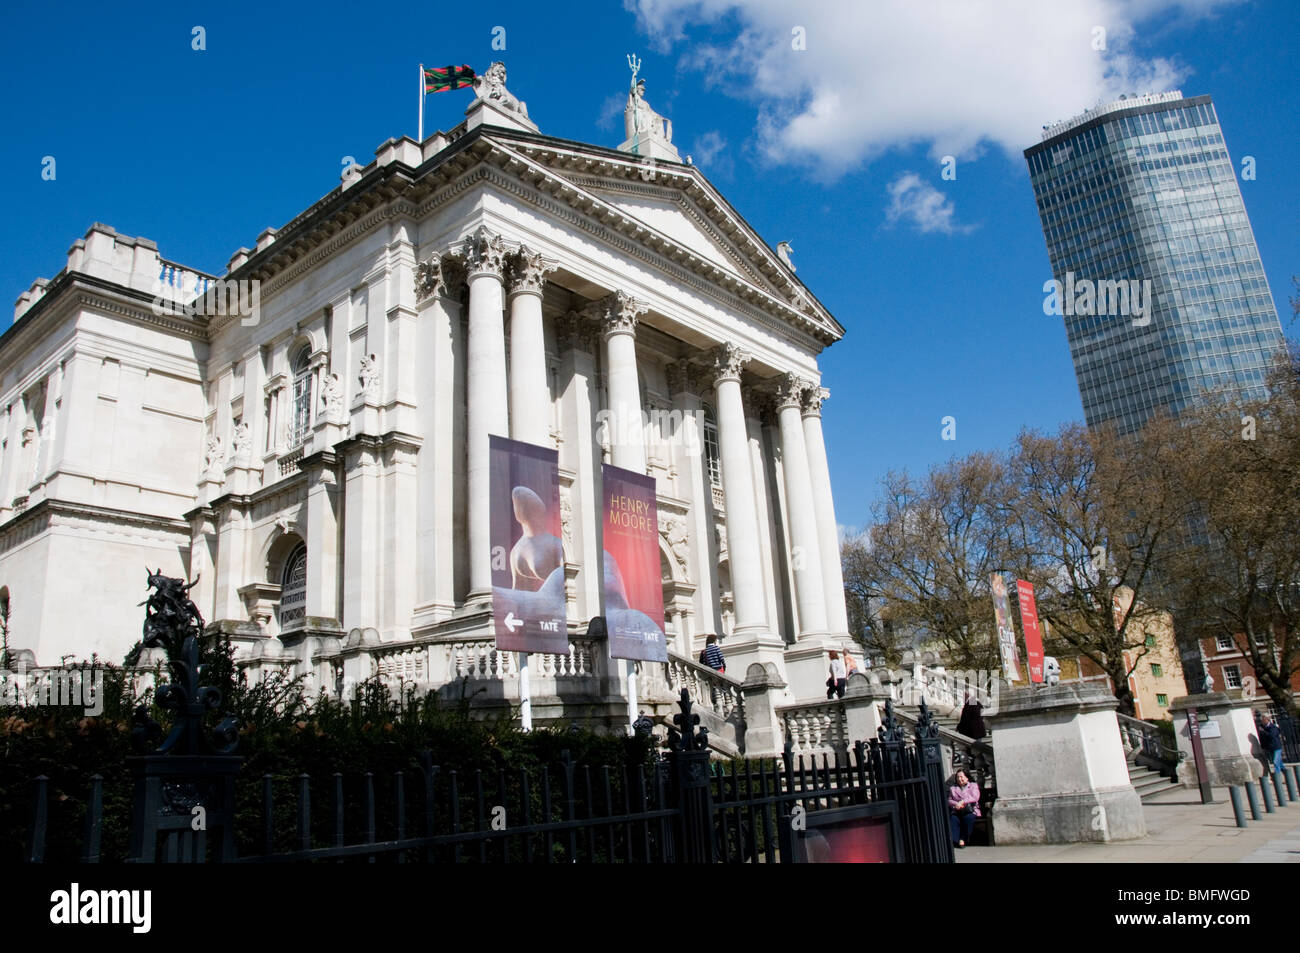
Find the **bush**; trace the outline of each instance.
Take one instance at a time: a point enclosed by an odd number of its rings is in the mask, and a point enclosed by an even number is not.
[[[233,648],[224,640],[207,648],[201,662],[202,682],[222,688],[222,709],[207,716],[208,727],[229,713],[239,720],[239,745],[235,753],[245,758],[236,783],[236,829],[241,855],[263,851],[264,777],[271,777],[277,850],[295,849],[299,779],[305,774],[311,783],[313,825],[317,846],[332,843],[334,775],[343,774],[345,828],[352,843],[366,827],[366,772],[371,775],[377,829],[391,837],[397,823],[394,802],[397,772],[403,772],[408,818],[419,818],[423,809],[422,752],[428,752],[444,780],[454,771],[466,780],[460,794],[469,799],[481,783],[491,798],[502,782],[517,795],[519,771],[558,765],[567,751],[574,763],[611,768],[621,798],[623,768],[647,764],[652,744],[645,739],[570,729],[521,732],[507,715],[473,718],[467,701],[444,707],[434,692],[419,698],[409,691],[396,698],[377,678],[363,683],[350,705],[328,697],[308,698],[301,679],[275,673],[252,686],[233,663]],[[76,860],[82,843],[86,800],[92,774],[103,776],[103,860],[122,860],[128,847],[132,779],[126,760],[132,753],[132,713],[141,704],[161,723],[167,716],[154,703],[152,691],[135,695],[128,672],[106,667],[103,715],[88,718],[78,708],[34,706],[8,709],[0,720],[3,766],[0,772],[0,861],[19,861],[27,838],[35,776],[48,776],[49,812],[46,856],[50,860]],[[532,791],[529,798],[537,809],[539,793]],[[475,808],[467,801],[467,819]]]

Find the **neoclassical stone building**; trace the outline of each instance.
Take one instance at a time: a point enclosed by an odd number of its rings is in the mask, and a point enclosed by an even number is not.
[[[48,666],[69,655],[117,660],[138,639],[146,566],[198,580],[192,596],[212,626],[230,634],[251,671],[288,667],[328,692],[373,675],[458,691],[473,680],[484,704],[517,699],[517,658],[494,652],[491,641],[487,476],[489,433],[559,449],[571,654],[532,660],[536,718],[560,718],[578,700],[619,716],[625,662],[611,661],[585,621],[599,614],[598,492],[602,460],[657,479],[665,616],[674,659],[644,675],[650,707],[680,683],[724,693],[719,718],[744,705],[746,676],[779,703],[824,692],[826,650],[848,639],[834,511],[820,413],[825,396],[816,359],[844,330],[695,167],[679,160],[666,124],[629,114],[629,141],[617,150],[543,136],[501,82],[482,85],[461,126],[418,143],[406,137],[385,142],[370,165],[346,169],[339,186],[291,221],[235,253],[221,279],[161,259],[154,243],[96,224],[71,249],[65,269],[19,297],[14,324],[0,339],[0,608],[9,615],[10,644]],[[708,634],[719,634],[729,671],[722,681],[693,663]],[[203,291],[239,287],[222,309]],[[649,110],[638,95],[628,111]]]

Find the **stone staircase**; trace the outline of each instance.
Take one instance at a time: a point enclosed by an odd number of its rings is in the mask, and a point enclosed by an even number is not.
[[[1137,756],[1141,753],[1140,749],[1126,752],[1126,760],[1130,782],[1144,802],[1167,792],[1177,786],[1174,781],[1156,771],[1137,762]]]

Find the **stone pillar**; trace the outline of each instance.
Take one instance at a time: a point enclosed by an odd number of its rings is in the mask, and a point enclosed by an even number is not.
[[[306,583],[305,628],[316,628],[319,620],[328,620],[336,624],[339,620],[339,488],[335,469],[336,461],[333,452],[321,452],[303,461],[307,482],[307,524],[303,534],[307,547],[307,578]]]
[[[750,357],[733,344],[723,344],[715,350],[715,379],[719,448],[721,460],[730,571],[735,611],[735,624],[726,649],[728,658],[734,660],[737,668],[742,664],[776,662],[783,677],[782,641],[770,631],[766,615],[756,507],[746,422],[740,383],[741,370]]]
[[[848,748],[851,752],[855,742],[877,739],[877,729],[883,725],[879,706],[890,698],[889,691],[877,681],[873,681],[860,671],[851,674],[847,679],[846,692],[843,702],[847,721]]]
[[[1193,789],[1199,787],[1189,728],[1190,709],[1196,709],[1208,779],[1213,786],[1226,786],[1250,783],[1262,776],[1264,768],[1254,752],[1258,747],[1257,729],[1252,711],[1252,700],[1221,691],[1174,698],[1168,708],[1174,720],[1177,745],[1184,758],[1178,768],[1178,782]]]
[[[346,629],[380,627],[379,600],[381,589],[381,549],[384,543],[381,527],[380,486],[381,452],[378,438],[363,434],[340,444],[336,450],[344,456],[343,510],[346,515],[343,534],[344,582],[342,626]],[[309,608],[312,576],[312,539],[315,534],[309,518],[308,536]]]
[[[466,602],[487,602],[491,594],[489,464],[489,434],[508,436],[507,384],[503,316],[503,270],[506,251],[502,238],[481,228],[470,242],[466,253],[469,291],[467,394],[468,427],[467,444],[469,498],[468,519],[470,592]]]
[[[780,717],[776,709],[777,705],[786,701],[786,683],[775,663],[762,664],[755,662],[749,665],[741,689],[745,707],[744,732],[744,748],[746,757],[777,757],[783,748],[784,740]]]
[[[809,482],[816,518],[817,534],[820,550],[820,567],[825,596],[826,621],[831,633],[837,636],[848,636],[848,619],[845,599],[838,531],[835,515],[827,457],[821,422],[821,404],[829,395],[829,391],[813,385],[805,392],[802,418],[808,463]]]
[[[1116,717],[1117,700],[1102,687],[1088,682],[1012,689],[1001,694],[997,712],[983,717],[996,738],[997,799],[991,812],[996,845],[1089,842],[1143,838],[1147,834],[1141,799],[1130,782]]]
[[[561,487],[562,526],[567,563],[582,567],[601,566],[598,538],[599,507],[598,494],[601,452],[595,439],[596,413],[593,405],[596,387],[594,352],[597,346],[593,325],[576,312],[570,312],[557,319],[555,326],[557,347],[561,357],[561,430],[563,437],[559,450],[560,466],[576,474],[570,487]],[[599,613],[601,573],[580,571],[575,579],[578,619],[584,622]]]
[[[542,298],[545,275],[556,266],[524,247],[510,259],[509,277],[510,345],[509,389],[510,411],[510,438],[535,445],[546,446],[551,442],[549,422],[551,401],[547,379],[546,358],[542,310]]]
[[[644,432],[635,342],[635,331],[639,316],[648,308],[624,292],[616,292],[595,303],[594,310],[601,323],[606,349],[605,369],[608,392],[606,429],[611,443],[611,462],[616,466],[641,474],[646,472]]]
[[[698,622],[699,635],[716,634],[714,622],[717,616],[715,577],[719,560],[715,536],[711,485],[704,452],[704,414],[699,392],[702,381],[701,368],[685,360],[667,366],[667,383],[674,410],[680,409],[682,414],[682,439],[674,449],[679,477],[686,490],[678,493],[692,503],[685,518],[688,531],[689,560],[694,579],[698,582],[693,601],[694,617]],[[691,658],[698,650],[693,641],[686,649]]]
[[[794,374],[785,374],[780,383],[777,396],[777,409],[782,445],[782,465],[786,494],[791,559],[800,627],[799,638],[827,634],[826,592],[823,585],[819,531],[801,419],[801,402],[803,393],[811,385]]]
[[[457,599],[455,556],[457,545],[457,501],[464,505],[464,464],[458,453],[464,445],[461,421],[457,412],[456,365],[462,310],[463,275],[456,261],[436,254],[417,267],[416,285],[417,315],[416,433],[422,440],[416,471],[417,490],[416,511],[416,607],[433,622],[452,616]]]

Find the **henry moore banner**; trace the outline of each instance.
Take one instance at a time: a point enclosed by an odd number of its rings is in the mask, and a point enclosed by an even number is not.
[[[663,600],[655,486],[653,478],[609,465],[603,465],[603,515],[605,614],[611,657],[662,662],[667,661],[667,646],[663,626]]]
[[[1010,612],[1007,586],[1004,578],[999,572],[990,575],[990,581],[994,605],[999,646],[1004,677],[1011,682],[1019,681],[1021,677],[1019,670],[1015,631]]]
[[[501,650],[566,654],[569,647],[565,609],[564,564],[560,513],[557,451],[492,435],[490,439],[490,518],[493,600],[496,643]]]

